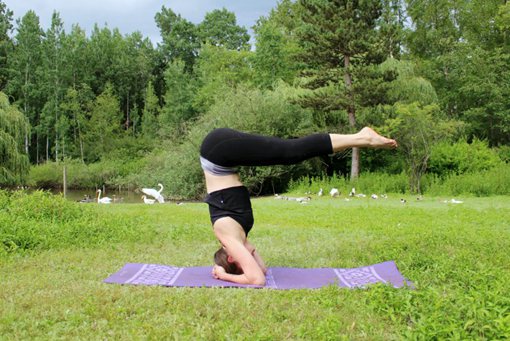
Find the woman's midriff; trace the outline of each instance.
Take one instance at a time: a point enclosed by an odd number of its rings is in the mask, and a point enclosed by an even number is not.
[[[221,176],[214,175],[204,171],[206,186],[207,193],[210,193],[227,188],[240,186],[244,186],[241,182],[238,174],[223,175]]]

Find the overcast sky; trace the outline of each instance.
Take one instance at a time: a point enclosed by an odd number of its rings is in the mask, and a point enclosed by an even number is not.
[[[95,23],[102,27],[106,24],[111,29],[118,28],[122,34],[128,34],[139,30],[145,37],[149,37],[154,43],[161,42],[160,34],[154,19],[155,14],[161,10],[162,6],[169,8],[186,19],[196,24],[202,21],[206,13],[216,9],[224,8],[236,14],[238,25],[245,27],[252,36],[251,28],[260,16],[267,16],[272,8],[276,7],[279,0],[144,0],[2,0],[13,13],[14,20],[20,18],[29,10],[34,10],[39,17],[41,26],[45,30],[50,26],[53,11],[58,11],[65,27],[66,32],[70,32],[72,24],[78,24],[89,35]]]

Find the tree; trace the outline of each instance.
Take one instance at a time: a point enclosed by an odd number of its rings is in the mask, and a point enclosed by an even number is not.
[[[61,103],[60,108],[63,115],[69,119],[69,131],[70,133],[68,137],[70,141],[69,147],[67,148],[70,156],[80,158],[84,163],[85,159],[85,150],[88,146],[85,146],[85,130],[87,126],[87,119],[90,118],[90,114],[93,104],[93,94],[89,86],[85,84],[81,84],[80,86],[73,87],[69,87]]]
[[[118,55],[119,59],[115,64],[115,86],[121,101],[125,119],[124,126],[127,131],[134,123],[131,111],[133,107],[141,105],[144,97],[143,90],[150,79],[151,65],[151,61],[153,50],[151,43],[147,38],[144,39],[140,32],[134,32],[124,38],[122,42],[119,42],[120,53]],[[135,131],[137,127],[133,127]]]
[[[193,107],[193,102],[197,87],[196,79],[190,73],[186,72],[186,66],[184,62],[176,61],[169,64],[165,73],[166,92],[164,97],[165,103],[158,118],[160,130],[159,135],[165,138],[173,138],[182,136],[183,132],[183,126],[185,122],[196,116],[197,112]]]
[[[89,43],[85,31],[76,24],[72,26],[71,32],[64,37],[63,46],[63,55],[66,72],[65,74],[66,78],[65,83],[72,87],[74,89],[76,89],[84,83],[91,84],[93,75],[91,62],[94,62],[88,56]]]
[[[10,105],[7,96],[2,92],[0,92],[0,184],[5,184],[10,185],[23,182],[24,177],[28,174],[29,166],[29,161],[23,147],[24,139],[29,133],[30,128],[29,123],[25,116],[15,107]]]
[[[302,25],[297,32],[303,49],[302,59],[307,63],[305,86],[315,91],[305,98],[302,103],[317,110],[328,112],[333,112],[342,109],[347,111],[348,120],[351,130],[357,129],[356,112],[356,97],[353,74],[353,61],[360,66],[369,65],[372,61],[367,59],[377,36],[375,32],[377,20],[381,14],[381,2],[377,0],[364,1],[352,0],[337,0],[333,1],[317,0],[299,0]],[[352,148],[351,178],[356,178],[359,174],[359,148]]]
[[[195,25],[164,6],[162,6],[161,12],[156,13],[155,18],[156,23],[160,31],[162,39],[162,43],[158,46],[165,60],[165,64],[178,60],[184,62],[186,72],[191,73],[193,69],[200,45],[200,42],[197,34],[197,30]]]
[[[12,54],[8,60],[10,74],[10,78],[7,87],[7,92],[15,98],[25,116],[29,119],[31,126],[37,127],[39,120],[39,114],[43,105],[40,76],[39,71],[41,67],[41,49],[42,39],[44,34],[39,24],[39,17],[32,11],[28,11],[18,22],[17,32],[14,38],[15,44]],[[39,140],[36,135],[35,158],[37,162],[39,158]],[[30,137],[27,132],[25,139],[25,149],[28,154],[30,142]]]
[[[456,104],[460,113],[459,117],[468,123],[470,136],[488,140],[491,146],[510,144],[510,87],[510,53],[501,48],[491,51],[487,51],[475,46],[470,46],[464,55],[469,57],[469,62],[458,66],[457,70],[451,77],[451,82],[456,84]],[[462,62],[459,57],[458,62]]]
[[[87,56],[87,64],[90,65],[89,71],[91,75],[90,83],[89,84],[93,92],[97,95],[103,93],[107,84],[111,85],[115,84],[118,69],[116,63],[119,62],[122,49],[123,37],[118,29],[110,30],[107,26],[101,29],[96,24],[93,29],[87,45],[86,58]]]
[[[407,44],[412,54],[422,58],[428,59],[447,54],[452,51],[461,38],[460,26],[458,21],[465,1],[449,0],[438,0],[434,1],[424,0],[407,0],[407,12],[412,21],[413,29],[408,31]]]
[[[204,20],[197,26],[197,34],[202,43],[208,43],[214,46],[221,46],[231,50],[249,50],[250,47],[248,43],[250,37],[248,34],[246,29],[237,25],[235,14],[224,8],[220,10],[216,9],[211,12],[206,13]]]
[[[251,51],[240,51],[228,50],[223,47],[212,46],[206,43],[202,48],[197,67],[197,73],[200,87],[195,96],[193,103],[196,110],[200,112],[206,112],[215,102],[224,98],[225,91],[235,88],[242,83],[249,83],[252,79],[252,70],[249,63],[251,55]]]
[[[0,0],[0,90],[4,89],[6,85],[8,79],[7,66],[7,56],[9,52],[12,48],[12,43],[11,39],[9,35],[13,28],[12,24],[12,20],[13,12],[8,9],[4,3]]]
[[[53,144],[54,159],[57,161],[65,155],[59,155],[61,147],[60,143],[65,141],[67,131],[61,130],[68,125],[61,123],[67,120],[60,114],[60,104],[65,91],[65,80],[64,47],[65,32],[63,28],[63,23],[58,13],[54,12],[52,16],[51,26],[47,31],[42,46],[43,51],[42,55],[43,65],[43,70],[42,75],[44,84],[43,88],[46,99],[46,103],[40,115],[49,115],[49,117],[41,117],[41,121],[45,121],[49,123],[44,129],[40,131],[39,138],[45,137],[46,141],[46,159],[49,159],[49,145]]]
[[[276,9],[271,10],[270,15],[266,18],[262,16],[254,27],[256,42],[256,51],[252,58],[254,71],[254,81],[260,88],[272,88],[276,82],[280,79],[290,84],[292,84],[300,69],[300,64],[297,57],[300,52],[300,48],[295,35],[296,26],[298,22],[296,11],[297,3],[294,3],[289,0],[285,0],[277,4]]]
[[[115,142],[118,138],[121,131],[121,127],[122,115],[119,109],[119,99],[113,94],[113,90],[111,84],[106,84],[104,92],[99,95],[95,100],[89,117],[84,128],[86,145],[85,156],[86,160],[90,162],[96,161],[109,152],[116,148]]]
[[[418,76],[414,64],[410,61],[401,61],[394,58],[389,58],[379,66],[385,77],[388,81],[387,86],[388,91],[387,96],[391,104],[396,102],[408,104],[416,102],[424,105],[433,104],[438,102],[438,98],[435,90],[430,82],[422,77]]]
[[[395,117],[387,121],[387,130],[399,143],[399,151],[403,154],[407,164],[407,170],[409,177],[410,187],[411,193],[421,193],[421,179],[427,168],[429,159],[432,151],[432,146],[440,140],[454,135],[459,126],[458,122],[444,120],[437,104],[425,105],[421,105],[417,103],[405,104],[398,103],[393,106]]]
[[[157,135],[159,129],[158,120],[160,109],[157,98],[154,92],[154,88],[151,82],[149,82],[146,91],[142,116],[142,120],[141,125],[142,133],[146,138],[151,139],[155,139]]]
[[[378,28],[377,32],[380,37],[378,40],[378,44],[380,44],[380,53],[386,58],[399,58],[401,54],[403,46],[405,20],[403,0],[382,0],[382,10],[381,15],[377,23]]]

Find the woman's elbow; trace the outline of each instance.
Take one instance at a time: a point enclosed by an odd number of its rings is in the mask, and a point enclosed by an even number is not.
[[[265,286],[266,282],[266,280],[264,276],[263,278],[259,278],[255,280],[254,280],[252,284],[258,286]]]
[[[253,277],[248,279],[250,285],[263,286],[265,286],[266,282],[266,279],[264,275],[262,274],[259,276],[253,276]]]

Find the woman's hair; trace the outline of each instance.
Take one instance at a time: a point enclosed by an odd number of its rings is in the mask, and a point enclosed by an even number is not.
[[[239,268],[235,263],[231,262],[228,261],[228,255],[224,248],[220,247],[221,248],[217,250],[214,255],[214,263],[224,268],[227,273],[232,274],[243,274],[242,269]]]

